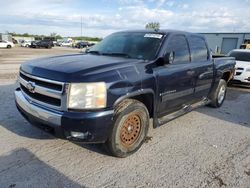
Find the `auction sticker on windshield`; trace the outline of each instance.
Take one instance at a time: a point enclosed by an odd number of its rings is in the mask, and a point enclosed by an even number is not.
[[[144,37],[149,38],[156,38],[161,39],[163,35],[161,34],[156,34],[148,33],[150,34],[145,34]]]

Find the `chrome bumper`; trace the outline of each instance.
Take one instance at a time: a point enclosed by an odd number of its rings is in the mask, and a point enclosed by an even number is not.
[[[20,90],[16,90],[15,93],[15,99],[17,104],[21,109],[21,110],[38,119],[44,122],[49,125],[57,127],[62,125],[61,124],[62,115],[57,113],[52,112],[48,110],[46,110],[33,104],[32,105],[32,101],[28,101],[24,96]]]

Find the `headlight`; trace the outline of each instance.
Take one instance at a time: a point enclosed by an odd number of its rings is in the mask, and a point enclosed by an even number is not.
[[[74,83],[70,84],[68,107],[70,109],[97,109],[106,107],[107,93],[106,84],[103,82],[99,82],[95,83]]]

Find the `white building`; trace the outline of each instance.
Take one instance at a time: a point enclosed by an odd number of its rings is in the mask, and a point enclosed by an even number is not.
[[[20,43],[24,41],[33,41],[36,39],[33,37],[29,37],[17,36],[12,37],[19,42],[17,43]]]
[[[4,34],[0,33],[0,40],[4,40],[7,41],[12,42],[12,36],[8,34]]]

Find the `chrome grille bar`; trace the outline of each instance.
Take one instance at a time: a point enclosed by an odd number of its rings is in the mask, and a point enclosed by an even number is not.
[[[36,93],[37,93],[51,97],[59,99],[61,99],[62,92],[58,92],[58,91],[43,87],[36,84],[34,91]],[[29,82],[20,77],[19,80],[20,84],[21,84],[28,89],[27,86]]]
[[[66,84],[62,82],[47,79],[39,77],[34,76],[23,72],[24,71],[20,71],[20,73],[19,80],[22,92],[26,98],[30,101],[49,108],[61,111],[65,111],[66,109],[66,102],[67,97],[66,96],[66,92],[64,92],[64,89]]]

